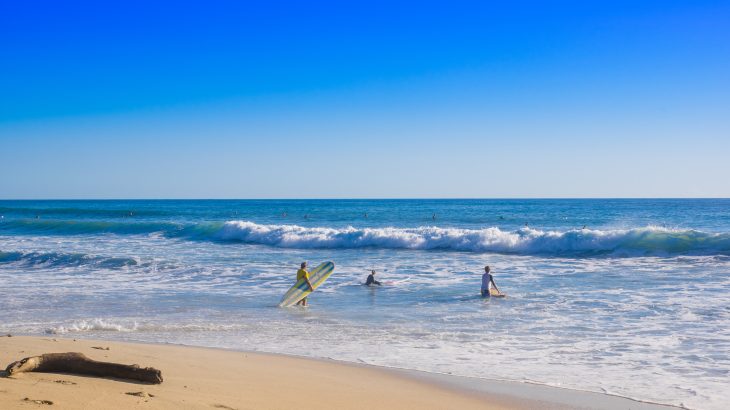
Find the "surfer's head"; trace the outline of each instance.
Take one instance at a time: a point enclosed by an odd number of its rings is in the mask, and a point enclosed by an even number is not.
[[[489,273],[490,271],[490,267],[488,266],[486,266],[484,267],[485,273]]]
[[[374,275],[376,274],[376,271],[375,270],[371,270],[371,274]]]
[[[300,266],[301,266],[302,269],[306,268],[307,264],[307,262],[302,262]]]

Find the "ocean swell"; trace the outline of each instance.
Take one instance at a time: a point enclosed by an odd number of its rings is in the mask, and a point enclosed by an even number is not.
[[[61,268],[85,266],[108,269],[119,269],[138,265],[138,261],[133,258],[123,257],[110,257],[98,256],[76,253],[48,252],[6,252],[0,251],[0,264],[12,264],[22,267],[45,268]]]
[[[294,225],[266,225],[245,221],[228,221],[215,235],[217,240],[232,241],[288,248],[373,248],[427,250],[449,250],[473,252],[488,252],[513,254],[572,255],[605,255],[628,256],[667,255],[730,255],[730,234],[724,233],[717,234],[698,231],[648,227],[630,229],[596,230],[545,231],[529,228],[523,228],[516,231],[503,231],[496,227],[480,229],[441,228],[437,227],[401,228],[358,228],[350,227],[339,229],[323,227],[305,227]]]
[[[183,225],[170,222],[131,222],[95,221],[51,220],[35,219],[22,219],[4,222],[0,226],[0,232],[47,235],[78,235],[103,233],[126,234],[140,234],[158,232],[167,232],[172,233],[186,229]]]
[[[162,210],[107,209],[87,208],[61,207],[18,207],[0,206],[0,215],[17,216],[26,218],[43,217],[84,217],[107,218],[118,218],[148,216],[165,216],[169,214]]]
[[[216,233],[223,227],[224,223],[220,222],[186,223],[159,221],[142,222],[110,221],[85,221],[65,220],[21,219],[0,223],[0,233],[27,235],[58,235],[62,236],[71,235],[112,234],[120,235],[161,234],[167,237],[181,237],[191,239],[212,239]]]

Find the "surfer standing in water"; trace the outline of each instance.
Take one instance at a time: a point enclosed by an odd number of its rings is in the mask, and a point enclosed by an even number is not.
[[[302,261],[300,269],[297,272],[297,278],[296,276],[297,281],[303,278],[313,292],[314,290],[309,278],[309,273],[306,269],[307,263]],[[300,301],[295,304],[298,305],[307,306],[307,298],[305,297]]]
[[[493,277],[490,273],[490,269],[489,265],[484,267],[485,272],[482,276],[481,293],[482,297],[487,298],[491,296],[490,291],[490,285],[494,287],[497,291],[497,292],[501,294],[494,281]]]
[[[381,286],[381,282],[375,280],[374,276],[376,273],[376,271],[375,270],[371,270],[371,272],[369,276],[368,276],[365,284],[368,286],[375,285]]]

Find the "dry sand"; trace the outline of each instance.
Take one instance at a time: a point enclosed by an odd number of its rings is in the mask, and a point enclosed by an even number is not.
[[[564,391],[560,389],[524,387],[510,382],[501,387],[498,381],[483,389],[461,383],[455,377],[445,384],[442,379],[374,367],[287,356],[168,345],[143,344],[21,336],[17,337],[0,337],[0,368],[22,358],[46,353],[81,352],[93,359],[158,368],[163,371],[164,383],[157,385],[64,374],[24,373],[0,379],[0,409],[128,409],[132,408],[165,409],[470,409],[578,408],[587,403],[608,403],[607,408],[644,408],[642,403],[596,394]],[[566,395],[583,401],[552,400]]]

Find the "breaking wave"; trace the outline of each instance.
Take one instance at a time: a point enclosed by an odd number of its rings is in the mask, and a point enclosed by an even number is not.
[[[168,238],[224,242],[237,242],[285,248],[333,248],[340,249],[363,248],[426,250],[445,250],[533,255],[579,256],[594,255],[628,256],[671,255],[730,255],[730,233],[711,233],[688,229],[673,229],[651,226],[627,229],[600,230],[596,229],[580,229],[560,231],[525,228],[509,231],[494,227],[476,229],[429,227],[402,228],[398,227],[356,228],[307,227],[296,225],[260,224],[248,221],[208,222],[187,224],[171,222],[132,222],[40,220],[18,220],[0,224],[0,231],[24,234],[66,235],[113,234],[119,235],[158,234]],[[30,259],[57,258],[53,256],[26,256]],[[0,263],[11,256],[0,256]]]
[[[264,225],[246,221],[229,221],[216,233],[217,239],[289,248],[374,248],[428,250],[451,250],[473,252],[492,252],[496,253],[564,255],[609,254],[622,256],[679,254],[730,255],[730,233],[715,234],[692,230],[679,230],[655,227],[649,227],[619,230],[595,230],[545,231],[529,228],[523,228],[516,231],[504,231],[495,227],[480,229],[439,228],[435,227],[403,228],[359,228],[349,227],[341,229],[318,227],[305,227],[294,225]]]

